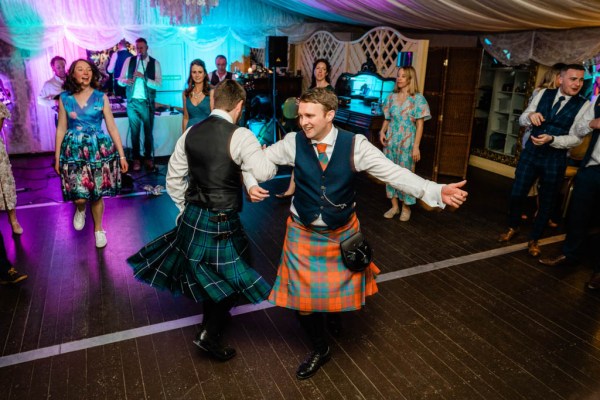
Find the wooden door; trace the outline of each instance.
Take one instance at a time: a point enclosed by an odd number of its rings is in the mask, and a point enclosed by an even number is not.
[[[465,178],[467,169],[473,120],[481,63],[482,49],[474,48],[432,48],[429,53],[425,89],[425,96],[430,106],[432,113],[432,119],[426,123],[421,148],[422,157],[425,161],[422,166],[418,164],[417,172],[436,181],[438,175],[446,175]]]
[[[441,110],[443,109],[444,95],[444,88],[446,69],[444,66],[448,56],[448,48],[429,48],[426,70],[426,80],[424,86],[424,95],[430,107],[432,118],[424,123],[424,130],[420,145],[421,159],[416,165],[416,173],[420,176],[434,180],[437,179],[437,153],[439,149],[438,141]]]

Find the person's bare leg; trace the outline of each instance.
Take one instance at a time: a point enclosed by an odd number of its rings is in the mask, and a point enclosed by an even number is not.
[[[94,231],[103,231],[103,225],[102,227],[103,217],[105,206],[102,198],[98,200],[91,203],[91,207],[92,215],[94,222]]]
[[[11,224],[12,230],[14,234],[19,235],[23,233],[23,229],[19,223],[16,214],[16,209],[12,209],[7,211],[9,222]]]

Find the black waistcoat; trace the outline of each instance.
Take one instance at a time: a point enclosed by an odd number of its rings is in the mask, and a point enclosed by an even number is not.
[[[155,60],[152,56],[148,56],[148,61],[147,66],[144,72],[144,77],[155,81]],[[127,77],[128,79],[132,79],[138,62],[137,56],[133,56],[129,58],[129,63]],[[153,103],[156,96],[156,90],[149,87],[145,81],[144,82],[147,96],[146,100]],[[129,100],[133,94],[134,85],[128,85],[126,89],[127,97]]]
[[[188,132],[185,141],[185,149],[188,161],[189,175],[189,185],[185,195],[186,201],[211,210],[241,210],[242,202],[242,181],[241,168],[232,159],[230,153],[230,144],[233,133],[239,127],[213,114],[199,124],[194,125]]]
[[[220,81],[216,70],[212,72],[210,82],[212,86],[216,86]],[[233,77],[233,74],[230,72],[226,72],[226,75],[224,79],[230,79],[230,81]]]

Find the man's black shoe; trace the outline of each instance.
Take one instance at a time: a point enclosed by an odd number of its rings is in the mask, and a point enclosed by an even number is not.
[[[596,272],[594,272],[591,277],[587,284],[587,288],[591,290],[596,290],[600,289],[600,273]]]
[[[314,351],[308,355],[308,356],[304,361],[299,367],[296,374],[297,378],[301,380],[309,378],[316,374],[320,367],[330,360],[330,351],[329,346],[324,354],[317,351]]]
[[[216,340],[210,337],[206,330],[202,330],[197,336],[193,343],[198,347],[213,357],[221,361],[226,361],[232,358],[236,355],[236,351],[233,348],[223,345]]]

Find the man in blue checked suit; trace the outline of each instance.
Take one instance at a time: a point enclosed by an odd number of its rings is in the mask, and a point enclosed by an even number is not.
[[[600,95],[593,105],[588,108],[582,119],[575,121],[577,137],[569,136],[558,138],[552,145],[572,148],[582,141],[584,136],[591,133],[591,140],[585,155],[580,165],[575,179],[568,220],[566,226],[566,238],[560,255],[553,257],[539,259],[540,263],[548,266],[555,267],[561,265],[572,265],[578,263],[588,238],[591,239],[589,245],[596,250],[600,244],[598,235],[589,235],[589,230],[598,224],[600,216],[598,205],[600,201],[600,143],[599,139],[600,133]],[[594,250],[592,262],[594,272],[587,284],[587,288],[593,290],[600,290],[600,254]]]
[[[539,206],[528,241],[528,251],[531,256],[538,257],[541,253],[538,242],[549,220],[565,172],[567,160],[567,149],[551,146],[556,137],[575,134],[574,120],[583,116],[590,103],[579,95],[584,79],[584,67],[578,64],[570,64],[562,68],[559,80],[561,85],[556,89],[544,89],[535,97],[520,117],[519,122],[521,126],[532,126],[532,133],[520,157],[515,173],[515,178],[510,197],[508,225],[509,229],[499,237],[499,242],[509,242],[519,231],[520,218],[528,191],[537,178],[539,178]]]

